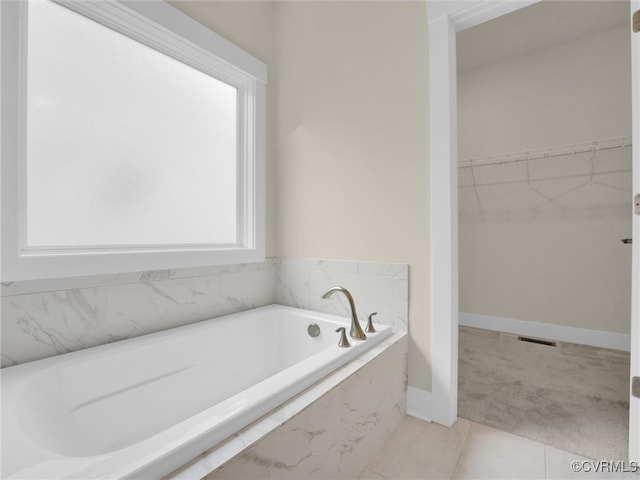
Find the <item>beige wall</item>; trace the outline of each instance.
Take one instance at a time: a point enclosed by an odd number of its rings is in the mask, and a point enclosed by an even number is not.
[[[551,48],[543,50],[461,74],[458,79],[459,111],[459,155],[461,159],[597,140],[631,134],[630,69],[630,33],[627,25],[611,29]]]
[[[268,1],[237,1],[169,0],[170,4],[268,65],[267,106],[267,161],[266,250],[267,256],[274,256],[276,251],[275,202],[275,186],[276,167],[274,159],[275,144],[276,102],[275,94],[276,82],[274,35],[274,4]]]
[[[619,241],[632,235],[629,208],[623,208],[605,215],[584,211],[577,215],[558,211],[555,218],[543,220],[512,214],[510,220],[460,221],[460,310],[464,312],[629,334],[631,249]],[[631,135],[630,93],[630,59],[628,26],[611,29],[561,45],[466,73],[459,77],[459,149],[461,158],[518,151]],[[541,201],[534,194],[526,198],[506,195],[503,199],[505,211],[514,208],[513,201]],[[586,187],[579,191],[586,201],[591,189],[600,195],[620,195],[615,189]],[[523,204],[521,211],[532,205]]]
[[[409,381],[412,386],[430,390],[429,348],[430,344],[429,302],[428,135],[427,34],[425,5],[420,2],[231,2],[175,1],[173,5],[269,65],[269,121],[267,253],[277,256],[410,263],[410,322],[411,337]]]
[[[620,333],[629,335],[631,258],[629,246],[621,244],[620,239],[630,237],[630,222],[615,217],[611,218],[509,222],[460,223],[460,311],[506,318]]]
[[[427,39],[425,4],[415,2],[278,2],[276,26],[278,84],[277,165],[276,197],[278,254],[283,256],[410,263],[410,331],[411,335],[409,383],[417,388],[430,389],[429,344],[430,340],[429,305],[429,281]]]

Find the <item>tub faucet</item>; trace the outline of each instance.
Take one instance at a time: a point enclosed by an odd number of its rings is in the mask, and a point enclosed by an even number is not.
[[[349,303],[351,311],[351,320],[350,336],[358,340],[366,340],[366,335],[360,325],[358,320],[354,303],[353,298],[349,291],[345,288],[341,286],[335,286],[326,291],[322,296],[323,300],[329,298],[333,293],[338,292],[342,292],[346,297]]]

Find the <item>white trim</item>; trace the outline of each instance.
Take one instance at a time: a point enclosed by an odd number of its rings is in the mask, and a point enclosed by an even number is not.
[[[632,247],[632,265],[631,326],[631,355],[630,376],[640,376],[640,216],[632,214],[632,236],[634,240]],[[640,32],[631,34],[632,89],[632,115],[633,149],[632,159],[633,181],[633,194],[640,194],[640,90],[638,86],[640,82]],[[629,461],[640,464],[640,399],[630,395],[629,444]],[[640,10],[640,0],[631,0],[630,5],[630,13]]]
[[[120,4],[142,16],[161,26],[170,34],[177,33],[179,37],[185,40],[193,46],[197,46],[204,52],[215,52],[216,56],[226,61],[230,68],[250,74],[260,82],[267,84],[267,65],[185,14],[163,1],[157,1],[153,2],[136,0],[120,0]],[[86,0],[73,0],[77,4],[84,5],[95,2],[86,2]]]
[[[198,62],[198,58],[205,59],[215,53],[216,59],[224,61],[224,67],[232,78],[237,73],[243,74],[247,73],[261,82],[267,83],[267,66],[257,59],[180,11],[163,1],[146,2],[123,0],[118,1],[52,0],[64,6],[156,49],[177,57],[186,63],[190,61],[195,63],[194,67],[207,72],[208,61]],[[181,58],[185,51],[189,52],[185,59]]]
[[[455,423],[457,416],[457,369],[458,291],[457,240],[458,229],[457,194],[457,173],[454,168],[457,163],[456,50],[455,33],[537,2],[533,1],[516,2],[508,0],[493,1],[479,0],[459,2],[427,1],[427,12],[429,24],[430,136],[430,188],[431,276],[430,288],[431,308],[432,416],[435,421],[449,426]]]
[[[630,352],[630,335],[603,331],[521,320],[477,314],[460,312],[459,321],[460,325],[520,335],[532,336],[536,338],[568,342]]]
[[[450,187],[457,184],[457,162],[448,160],[457,158],[457,144],[455,128],[456,92],[455,28],[446,16],[429,25],[431,129],[431,200],[430,205],[431,227],[431,321],[433,375],[432,379],[433,409],[432,417],[434,421],[449,426],[454,425],[457,415],[457,332],[458,290],[457,285],[458,239],[457,190]]]
[[[92,246],[76,248],[36,248],[27,246],[25,239],[26,212],[24,194],[26,187],[21,180],[21,167],[26,161],[22,145],[25,119],[22,115],[26,101],[23,88],[26,78],[20,67],[25,64],[21,38],[21,21],[26,22],[26,2],[0,2],[2,10],[2,195],[3,236],[2,241],[2,281],[10,281],[188,267],[263,261],[265,256],[265,224],[266,74],[266,65],[164,2],[64,1],[58,3],[238,88],[240,133],[238,154],[238,245],[151,245],[131,247],[124,245],[109,247]]]
[[[407,414],[414,417],[428,422],[432,422],[431,413],[431,409],[432,393],[424,390],[409,386],[407,390]]]
[[[448,0],[434,0],[428,2],[428,19],[430,23],[443,17],[450,17],[453,23],[456,27],[456,31],[461,31],[493,19],[520,9],[535,3],[540,0],[492,0],[486,1],[480,0],[462,1],[458,0],[455,2]]]

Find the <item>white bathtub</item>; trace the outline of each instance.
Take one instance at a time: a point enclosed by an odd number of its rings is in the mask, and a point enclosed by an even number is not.
[[[2,369],[2,478],[158,478],[177,468],[279,405],[391,334],[390,328],[382,326],[363,343],[351,339],[352,347],[339,349],[336,328],[350,325],[347,319],[283,306],[274,305],[12,367]],[[306,333],[309,323],[318,323],[322,333],[314,339]]]

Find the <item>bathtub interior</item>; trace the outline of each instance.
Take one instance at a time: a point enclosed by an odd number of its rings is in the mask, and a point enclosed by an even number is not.
[[[274,318],[265,318],[258,312],[247,314],[241,330],[234,322],[237,315],[211,323],[210,329],[194,328],[183,333],[175,331],[163,338],[151,338],[146,342],[131,342],[115,356],[108,349],[80,362],[68,361],[39,373],[25,385],[20,401],[19,420],[26,432],[51,451],[68,456],[100,455],[139,442],[216,404],[332,345],[334,338],[332,325],[309,316],[309,323],[321,323],[321,334],[314,338],[306,334],[307,325],[299,313],[284,310],[277,312],[259,309]]]
[[[3,424],[18,428],[23,439],[18,445],[37,444],[38,457],[59,456],[79,459],[84,465],[87,458],[114,455],[130,447],[140,455],[145,452],[143,445],[154,437],[166,444],[172,430],[187,439],[191,427],[216,423],[226,424],[226,435],[241,424],[246,425],[252,418],[226,423],[225,416],[239,416],[243,405],[270,398],[260,409],[253,409],[254,417],[287,399],[273,396],[271,383],[282,382],[296,385],[280,388],[289,396],[309,385],[296,379],[309,370],[312,382],[327,373],[315,364],[323,363],[334,369],[348,349],[337,348],[337,326],[348,326],[346,319],[308,312],[288,307],[270,306],[209,321],[211,328],[197,324],[9,368],[3,371],[3,388],[13,393],[3,405]],[[367,342],[360,342],[352,353],[390,334],[390,329],[384,328]],[[20,462],[4,462],[7,449],[3,448],[3,464],[12,463],[17,470],[30,462],[21,451]],[[310,337],[306,330],[309,323],[318,323],[322,332],[317,338]],[[13,441],[4,431],[3,445]],[[243,316],[243,322],[237,322],[238,314]],[[223,438],[219,436],[211,439],[217,441]],[[12,421],[4,422],[11,415]]]

